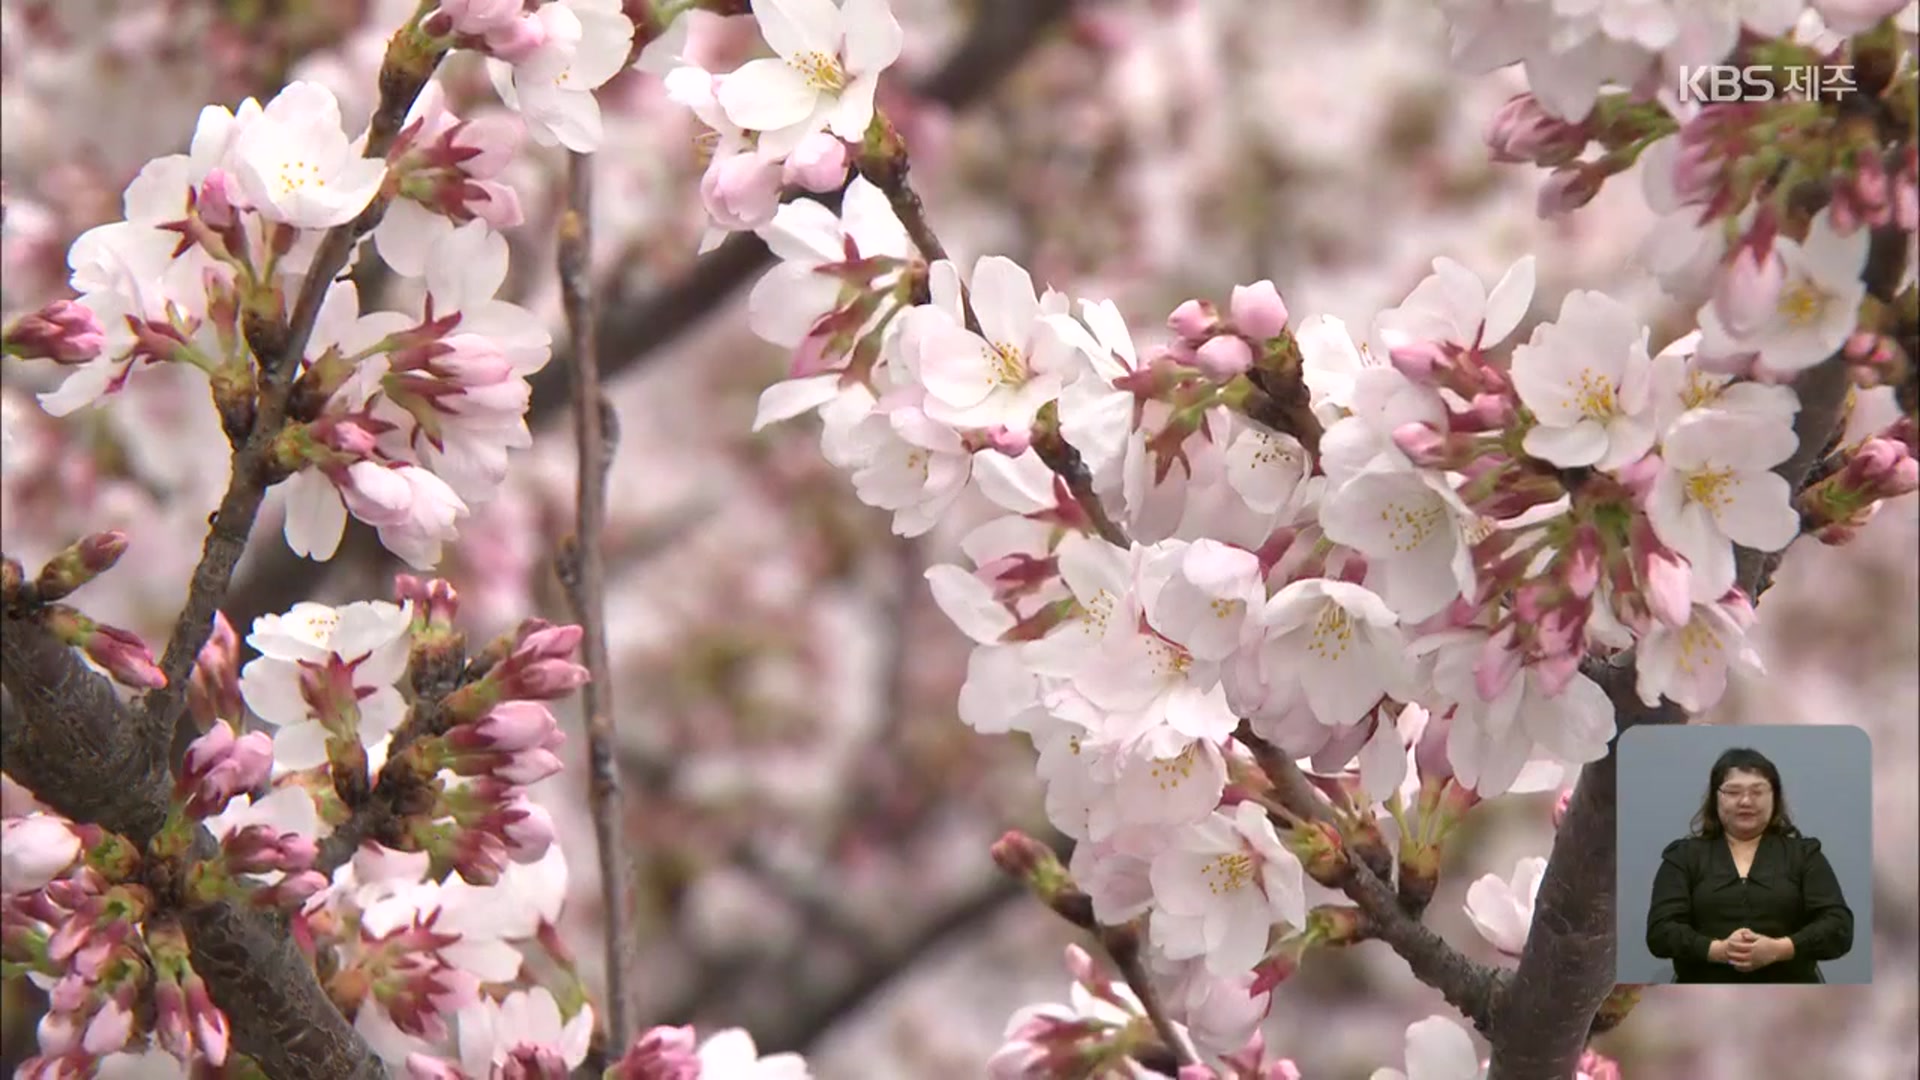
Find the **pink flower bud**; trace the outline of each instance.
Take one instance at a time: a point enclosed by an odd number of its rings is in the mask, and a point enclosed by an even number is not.
[[[1556,169],[1542,186],[1538,194],[1536,210],[1539,217],[1545,219],[1556,217],[1584,206],[1598,193],[1607,176],[1603,169],[1582,165],[1570,165]]]
[[[606,1073],[606,1080],[699,1080],[703,1068],[696,1052],[696,1033],[692,1027],[657,1026],[640,1035]]]
[[[848,155],[846,144],[840,139],[823,131],[808,135],[788,156],[782,168],[783,182],[817,194],[838,190],[847,179]]]
[[[1213,380],[1226,382],[1252,368],[1254,358],[1252,349],[1246,340],[1236,335],[1222,334],[1209,339],[1196,350],[1193,365]]]
[[[1401,425],[1392,432],[1392,441],[1414,465],[1427,469],[1447,468],[1452,460],[1447,436],[1423,422],[1410,422]]]
[[[521,15],[516,13],[510,20],[484,33],[484,40],[488,53],[510,64],[520,64],[546,44],[548,37],[546,23],[532,13]],[[518,0],[514,0],[514,8],[519,9]],[[478,0],[488,4],[491,0]]]
[[[557,835],[552,816],[543,806],[523,798],[516,806],[504,814],[501,834],[507,843],[508,855],[516,862],[524,864],[535,862],[544,856]]]
[[[272,766],[272,738],[264,732],[255,732],[236,738],[231,727],[225,721],[218,721],[190,746],[175,791],[187,799],[186,811],[190,817],[198,819],[220,812],[235,795],[256,790],[268,780]]]
[[[781,166],[754,153],[747,152],[713,160],[704,174],[700,186],[703,205],[717,225],[731,230],[750,230],[769,224],[778,208],[781,185]]]
[[[556,722],[551,712],[536,701],[502,701],[470,727],[476,749],[513,752],[540,746],[556,731]],[[456,729],[455,735],[463,729]]]
[[[1729,330],[1736,336],[1749,335],[1774,317],[1786,277],[1785,265],[1776,250],[1759,251],[1755,244],[1743,244],[1737,248],[1720,276],[1713,298],[1714,310]]]
[[[1285,329],[1289,316],[1288,309],[1271,280],[1264,279],[1249,285],[1238,285],[1232,290],[1229,309],[1231,320],[1240,334],[1254,341],[1265,341],[1279,336]]]
[[[1217,313],[1213,306],[1204,300],[1191,299],[1182,303],[1169,315],[1167,326],[1187,342],[1196,343],[1205,339],[1215,331],[1219,322]]]
[[[1588,142],[1589,134],[1584,124],[1571,124],[1546,112],[1532,94],[1521,94],[1511,99],[1492,116],[1485,130],[1485,139],[1495,161],[1514,163],[1530,162],[1549,168],[1566,164],[1578,156]]]
[[[1024,453],[1031,447],[1032,439],[1030,430],[1014,431],[1002,425],[996,425],[986,431],[987,444],[993,449],[1009,457],[1017,457]]]
[[[58,300],[19,319],[0,336],[0,344],[6,354],[28,359],[49,359],[61,364],[81,364],[98,357],[105,343],[104,331],[98,319],[90,309],[74,301]]]
[[[1685,559],[1659,541],[1645,519],[1637,519],[1631,531],[1630,544],[1640,589],[1652,614],[1662,622],[1673,627],[1684,627],[1692,618],[1692,604],[1690,595],[1691,567]]]
[[[1451,359],[1443,345],[1429,341],[1417,341],[1393,345],[1389,349],[1389,361],[1394,368],[1409,379],[1423,385],[1431,385],[1439,373],[1451,365]]]
[[[518,153],[525,138],[525,122],[516,114],[496,114],[465,121],[456,126],[447,136],[446,145],[450,151],[460,152],[459,170],[468,177],[478,180],[488,180],[500,174]]]
[[[462,185],[463,198],[461,206],[464,211],[483,221],[496,231],[514,228],[525,221],[524,212],[516,191],[508,185],[493,180],[473,180]]]
[[[470,35],[484,35],[505,27],[519,16],[524,5],[522,0],[442,0],[438,10],[450,19],[454,32]]]
[[[70,869],[80,852],[80,839],[62,818],[37,814],[24,817],[9,817],[0,822],[0,893],[8,896],[40,890]]]
[[[158,689],[168,684],[165,675],[154,662],[150,650],[135,634],[113,627],[96,624],[93,632],[84,646],[85,654],[122,684],[139,689]]]
[[[1573,794],[1573,790],[1569,789],[1561,792],[1556,800],[1551,819],[1555,829],[1559,828],[1565,817]]]

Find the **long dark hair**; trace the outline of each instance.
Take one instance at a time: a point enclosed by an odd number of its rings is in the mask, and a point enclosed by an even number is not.
[[[1772,814],[1765,831],[1789,837],[1799,836],[1799,832],[1791,820],[1779,771],[1773,762],[1758,751],[1750,748],[1739,747],[1726,750],[1712,766],[1702,804],[1692,821],[1693,836],[1717,839],[1725,834],[1718,812],[1718,790],[1729,772],[1737,770],[1762,775],[1772,788]]]

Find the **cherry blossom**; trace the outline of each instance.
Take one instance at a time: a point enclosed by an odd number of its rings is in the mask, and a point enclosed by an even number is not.
[[[1250,970],[1265,953],[1269,931],[1277,923],[1300,928],[1306,919],[1302,865],[1281,843],[1263,807],[1243,801],[1230,814],[1217,812],[1207,821],[1176,832],[1168,849],[1154,858],[1150,873],[1155,904],[1151,924],[1154,942],[1172,959],[1204,955],[1209,971],[1226,977]]]
[[[1665,466],[1654,480],[1646,512],[1657,535],[1691,563],[1692,597],[1698,602],[1710,602],[1722,596],[1734,584],[1734,543],[1763,551],[1780,550],[1798,533],[1799,522],[1786,481],[1770,470],[1793,453],[1796,443],[1791,428],[1774,417],[1754,423],[1709,413],[1682,418],[1667,434],[1660,450]]]
[[[717,97],[731,120],[741,128],[762,132],[761,149],[783,158],[807,137],[825,128],[840,138],[856,142],[864,138],[874,115],[874,97],[879,74],[899,57],[904,35],[884,0],[770,0],[754,0],[752,7],[761,32],[778,57],[752,60],[724,78]]]
[[[231,152],[235,175],[250,202],[267,218],[305,229],[328,228],[348,222],[369,204],[385,176],[385,163],[360,156],[344,133],[338,101],[329,89],[312,82],[293,82],[271,100],[257,117],[233,134]]]
[[[241,670],[240,690],[250,710],[277,729],[274,740],[275,759],[287,769],[309,768],[327,762],[329,740],[349,737],[370,748],[381,740],[401,721],[406,706],[395,684],[404,672],[408,657],[410,615],[404,607],[377,601],[353,603],[337,609],[310,602],[298,604],[284,615],[264,615],[257,620],[247,642],[262,654]]]
[[[1433,1016],[1408,1026],[1405,1038],[1405,1071],[1391,1068],[1376,1069],[1369,1080],[1480,1080],[1484,1073],[1470,1035],[1459,1024],[1440,1016]]]
[[[1747,640],[1747,631],[1754,621],[1753,607],[1737,590],[1714,602],[1693,604],[1688,622],[1678,627],[1658,621],[1640,641],[1636,669],[1638,694],[1648,706],[1657,706],[1663,696],[1695,713],[1710,709],[1725,693],[1731,672],[1740,671],[1753,675],[1764,674],[1764,667],[1756,650]]]
[[[1513,351],[1512,378],[1520,399],[1533,413],[1538,424],[1527,432],[1524,443],[1527,453],[1565,468],[1591,466],[1611,471],[1638,460],[1652,448],[1655,435],[1648,407],[1651,363],[1647,348],[1648,332],[1624,305],[1598,292],[1578,291],[1567,296],[1557,321],[1537,327],[1529,342]]]
[[[525,117],[528,132],[540,145],[562,145],[572,151],[587,153],[597,149],[603,135],[602,117],[593,91],[614,77],[626,66],[634,29],[619,0],[556,0],[534,9],[530,17],[539,23],[542,42],[527,55],[512,62],[489,60],[487,68],[501,100]]]
[[[948,316],[930,326],[921,345],[918,372],[928,394],[924,407],[929,417],[944,423],[973,428],[1003,427],[1021,432],[1029,428],[1041,407],[1061,394],[1068,358],[1059,339],[1040,322],[1042,316],[1063,314],[1064,298],[1050,292],[1046,300],[1036,298],[1033,282],[1027,271],[1005,257],[990,256],[979,259],[970,278],[969,303],[981,326],[978,334]]]
[[[1741,356],[1757,355],[1763,368],[1786,376],[1807,369],[1836,352],[1854,328],[1865,287],[1860,277],[1868,255],[1869,234],[1864,229],[1842,236],[1835,230],[1830,211],[1815,216],[1803,243],[1782,235],[1773,241],[1774,254],[1781,266],[1781,276],[1770,305],[1772,312],[1749,327],[1728,327],[1715,304],[1704,305],[1698,315],[1702,336],[1698,353],[1703,359],[1722,364],[1736,363]]]
[[[1520,956],[1533,920],[1534,898],[1545,870],[1547,860],[1538,856],[1518,860],[1510,877],[1504,880],[1493,874],[1484,875],[1469,886],[1465,903],[1465,911],[1475,927],[1487,941],[1507,955]]]

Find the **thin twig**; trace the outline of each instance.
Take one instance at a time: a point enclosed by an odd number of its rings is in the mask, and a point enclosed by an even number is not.
[[[558,558],[559,574],[583,633],[582,654],[591,679],[582,689],[589,758],[588,800],[598,851],[605,932],[606,1026],[609,1047],[616,1053],[626,1048],[634,1018],[627,977],[638,953],[632,940],[627,864],[622,837],[624,811],[615,756],[611,666],[608,654],[605,609],[606,570],[603,547],[608,477],[618,443],[618,420],[600,385],[591,271],[593,175],[590,156],[569,153],[568,203],[559,227],[558,272],[572,352],[573,400],[577,447],[577,526]]]
[[[1182,1034],[1172,1019],[1152,982],[1151,975],[1143,959],[1139,929],[1131,925],[1100,927],[1098,933],[1100,944],[1140,1002],[1144,1013],[1165,1046],[1175,1057],[1180,1065],[1201,1064],[1196,1050]]]
[[[1404,959],[1419,980],[1441,991],[1446,1000],[1484,1031],[1490,1026],[1507,977],[1501,970],[1477,962],[1464,955],[1401,906],[1394,888],[1349,850],[1346,871],[1337,884],[1366,914],[1371,936],[1386,943]],[[1274,794],[1283,807],[1299,818],[1332,823],[1336,816],[1292,758],[1243,728],[1236,736],[1254,752],[1257,763],[1274,786]]]
[[[214,613],[224,601],[236,567],[245,550],[268,487],[278,481],[269,468],[270,452],[284,425],[290,392],[325,298],[361,238],[374,229],[385,213],[389,196],[382,191],[353,222],[330,229],[317,247],[288,320],[247,315],[245,335],[258,363],[258,400],[251,429],[231,454],[229,484],[211,524],[181,612],[176,621],[160,665],[168,682],[145,697],[139,718],[143,744],[156,755],[166,755],[185,707],[187,681],[194,663],[212,632]],[[394,33],[380,72],[380,100],[370,123],[364,157],[382,159],[420,92],[437,67],[439,53],[421,53],[412,47],[412,23]]]

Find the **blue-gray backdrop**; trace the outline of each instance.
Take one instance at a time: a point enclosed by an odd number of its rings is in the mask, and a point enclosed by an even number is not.
[[[1628,983],[1671,982],[1671,962],[1651,956],[1645,945],[1646,917],[1653,879],[1666,844],[1689,833],[1691,820],[1701,803],[1712,762],[1729,747],[1749,746],[1770,758],[1780,770],[1791,817],[1803,835],[1819,839],[1855,918],[1854,946],[1845,957],[1819,965],[1828,984],[1869,983],[1872,969],[1871,746],[1867,732],[1850,725],[1685,726],[1632,728],[1620,739],[1617,885],[1618,981]]]

